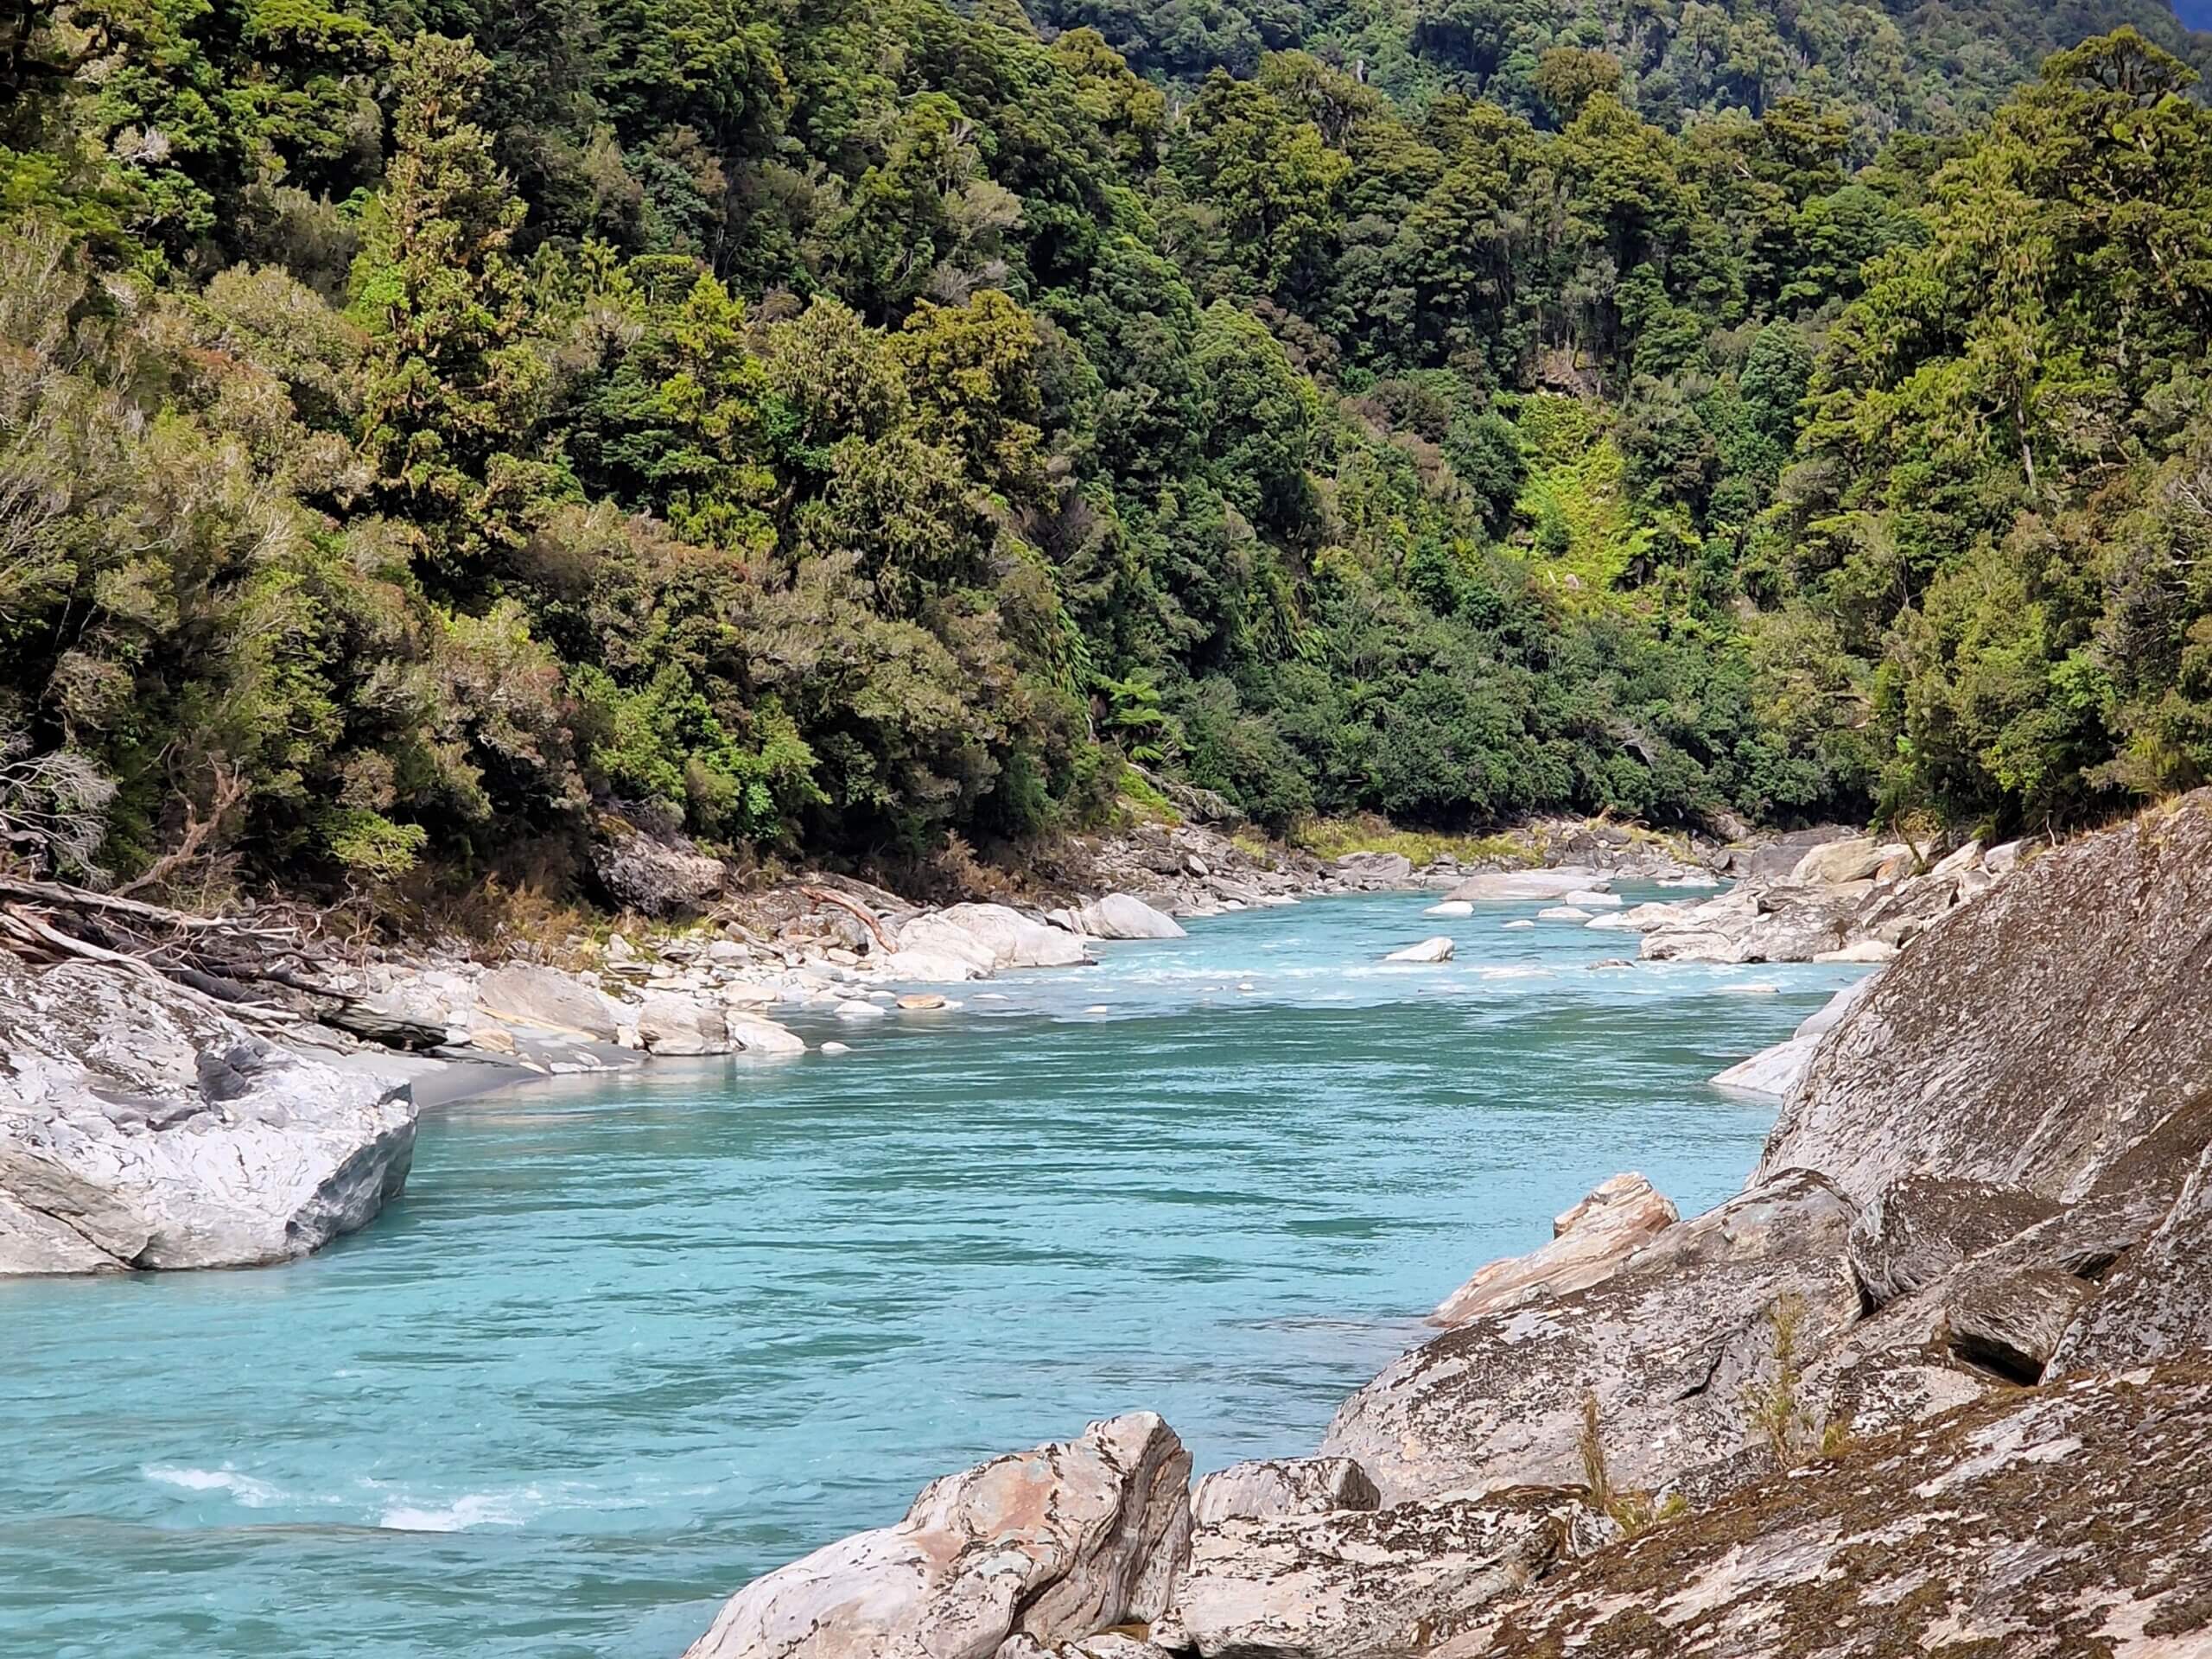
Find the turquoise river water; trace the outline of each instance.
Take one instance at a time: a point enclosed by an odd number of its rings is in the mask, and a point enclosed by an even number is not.
[[[1537,906],[1489,906],[1454,922],[1423,918],[1421,895],[1329,899],[1196,923],[1187,941],[1106,946],[1102,964],[966,988],[961,1010],[805,1033],[849,1041],[853,1052],[775,1063],[662,1064],[625,1080],[533,1085],[426,1115],[406,1198],[367,1230],[302,1263],[265,1271],[0,1284],[0,1373],[9,1446],[0,1463],[0,1654],[10,1659],[672,1659],[747,1578],[848,1531],[893,1520],[927,1478],[1138,1405],[1161,1410],[1205,1466],[1311,1450],[1337,1403],[1420,1332],[1416,1319],[1480,1262],[1548,1237],[1550,1216],[1617,1169],[1642,1168],[1689,1212],[1742,1183],[1772,1111],[1711,1090],[1705,1077],[1784,1033],[1854,969],[1592,965],[1634,949],[1633,938],[1560,924],[1505,927]],[[1459,939],[1459,960],[1437,968],[1383,967],[1384,952],[1440,931]]]

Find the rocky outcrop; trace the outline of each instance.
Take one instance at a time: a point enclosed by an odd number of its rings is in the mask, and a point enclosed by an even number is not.
[[[1409,882],[1414,874],[1412,860],[1401,853],[1363,852],[1345,855],[1335,860],[1335,869],[1345,875],[1379,885],[1397,886]]]
[[[1202,1659],[1394,1659],[1419,1653],[1459,1628],[1501,1596],[1523,1590],[1580,1543],[1587,1547],[1610,1537],[1611,1529],[1593,1521],[1577,1495],[1556,1491],[1522,1491],[1480,1497],[1449,1497],[1365,1510],[1265,1519],[1235,1518],[1197,1529],[1172,1618],[1154,1635],[1163,1647],[1194,1651]]]
[[[1773,1133],[1760,1166],[1760,1179],[1789,1167],[1818,1169],[1862,1203],[1911,1173],[1983,1181],[2065,1200],[2082,1195],[2101,1171],[2194,1095],[2212,1069],[2212,1023],[2201,1017],[2202,989],[2212,972],[2212,798],[2202,793],[2119,830],[2087,837],[2030,863],[1922,935],[1823,1044]]]
[[[685,1659],[993,1659],[1011,1639],[1026,1638],[1047,1651],[1131,1621],[1147,1623],[1164,1614],[1189,1548],[1188,1452],[1156,1414],[1136,1413],[1090,1425],[1079,1438],[999,1459],[930,1484],[897,1525],[848,1537],[755,1581],[728,1601]]]
[[[1946,1296],[1944,1313],[1951,1350],[1964,1361],[2024,1385],[2039,1382],[2080,1306],[2096,1293],[2093,1284],[2055,1268],[2004,1270],[1971,1269],[1959,1275]]]
[[[1438,1659],[1870,1659],[1884,1655],[1986,1655],[1998,1659],[2056,1659],[2093,1653],[2117,1659],[2177,1659],[2212,1651],[2212,1598],[2204,1593],[2204,1564],[2212,1558],[2212,1375],[2200,1363],[2024,1393],[2012,1390],[1751,1488],[1583,1561],[1565,1563],[1533,1593],[1429,1652]]]
[[[1235,1519],[1255,1520],[1325,1514],[1342,1510],[1372,1510],[1379,1506],[1379,1493],[1359,1465],[1342,1457],[1249,1460],[1210,1474],[1200,1479],[1192,1495],[1192,1516],[1195,1527],[1214,1526]]]
[[[2101,1369],[2119,1369],[2212,1347],[2212,1149],[2201,1153],[2173,1206],[2140,1246],[2126,1255],[2100,1294],[2054,1348],[2053,1372],[2062,1376]]]
[[[1583,1477],[1577,1444],[1586,1396],[1595,1399],[1605,1427],[1614,1478],[1623,1487],[1659,1490],[1738,1461],[1758,1440],[1751,1395],[1777,1364],[1777,1315],[1788,1320],[1793,1343],[1808,1349],[1857,1318],[1860,1304],[1843,1265],[1853,1207],[1821,1177],[1796,1172],[1659,1235],[1611,1277],[1587,1287],[1477,1317],[1402,1357],[1340,1408],[1322,1445],[1323,1454],[1352,1458],[1370,1473],[1387,1503],[1449,1492],[1576,1482]]]
[[[0,955],[0,1273],[72,1273],[105,1269],[260,1266],[302,1256],[366,1224],[403,1190],[412,1155],[416,1112],[406,1085],[339,1070],[272,1046],[203,1000],[154,978],[77,963],[35,973]]]
[[[680,834],[651,835],[620,819],[603,819],[591,848],[590,864],[598,885],[614,907],[651,917],[664,917],[690,913],[706,906],[723,891],[728,875],[724,866]]]
[[[1554,1239],[1533,1253],[1487,1264],[1433,1312],[1430,1322],[1451,1327],[1547,1296],[1560,1295],[1599,1283],[1618,1273],[1642,1249],[1679,1219],[1675,1207],[1639,1173],[1611,1177],[1585,1198],[1554,1219]]]

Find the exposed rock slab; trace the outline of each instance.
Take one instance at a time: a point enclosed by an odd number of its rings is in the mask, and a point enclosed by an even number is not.
[[[2212,1554],[2212,1377],[2201,1364],[2175,1363],[2151,1371],[2027,1392],[2010,1391],[1738,1494],[1582,1561],[1564,1563],[1534,1592],[1433,1651],[1439,1659],[1874,1659],[1874,1656],[1951,1654],[2039,1659],[2094,1654],[2121,1659],[2177,1659],[2212,1650],[2212,1600],[2203,1587]]]
[[[1204,1659],[1386,1659],[1419,1652],[1465,1624],[1499,1596],[1522,1590],[1569,1551],[1579,1531],[1594,1543],[1608,1536],[1610,1529],[1577,1528],[1586,1511],[1575,1495],[1537,1490],[1407,1503],[1389,1509],[1262,1520],[1234,1518],[1194,1532],[1191,1562],[1179,1586],[1174,1614],[1159,1637],[1166,1646],[1191,1649]]]
[[[404,1083],[335,1068],[274,1046],[232,1020],[162,982],[75,963],[35,975],[0,956],[0,1273],[72,1273],[123,1268],[172,1268],[261,1266],[302,1256],[365,1224],[402,1191],[411,1160],[416,1111]]]
[[[614,1041],[618,1032],[614,1014],[599,993],[569,975],[553,968],[525,963],[507,963],[486,973],[476,989],[479,1012],[510,1022],[575,1033],[602,1041]]]
[[[2039,1382],[2059,1343],[2082,1304],[2096,1294],[2093,1284],[2056,1268],[1977,1270],[1969,1267],[1951,1287],[1944,1303],[1951,1348],[1960,1357],[2019,1383]]]
[[[897,1525],[852,1535],[753,1582],[728,1603],[685,1659],[991,1659],[1010,1638],[1027,1637],[1047,1650],[1163,1613],[1188,1548],[1190,1455],[1157,1415],[1137,1412],[1089,1426],[1081,1437],[999,1459],[931,1484]]]
[[[1979,1181],[1910,1175],[1883,1192],[1861,1211],[1849,1235],[1848,1252],[1853,1274],[1869,1306],[1877,1308],[1938,1283],[1969,1257],[2000,1243],[2050,1217],[2059,1206],[2031,1193]]]
[[[2082,1194],[2104,1168],[2192,1096],[2212,1071],[2212,1021],[2201,1017],[2212,982],[2212,798],[2202,791],[2119,830],[2088,837],[2028,864],[1923,933],[1822,1046],[1768,1141],[1759,1178],[1791,1167],[1819,1169],[1863,1203],[1908,1173],[1976,1179],[2068,1199]]]
[[[2212,1150],[2201,1154],[2172,1208],[2143,1244],[2123,1259],[2105,1287],[2056,1347],[2051,1370],[2058,1376],[2102,1368],[2122,1368],[2212,1347]]]
[[[1637,1252],[1679,1219],[1676,1207],[1637,1173],[1613,1176],[1554,1221],[1554,1239],[1534,1252],[1487,1264],[1433,1312],[1431,1323],[1452,1326],[1545,1296],[1562,1294],[1596,1284],[1617,1274]]]
[[[1454,1491],[1575,1482],[1582,1478],[1576,1445],[1584,1395],[1595,1395],[1604,1418],[1614,1480],[1624,1490],[1665,1488],[1690,1471],[1736,1459],[1756,1438],[1746,1395],[1775,1363],[1774,1309],[1791,1308],[1801,1341],[1809,1348],[1856,1317],[1860,1303],[1843,1264],[1853,1207],[1823,1179],[1797,1172],[1662,1233],[1616,1275],[1589,1287],[1478,1317],[1400,1358],[1339,1408],[1321,1451],[1359,1461],[1389,1503]]]

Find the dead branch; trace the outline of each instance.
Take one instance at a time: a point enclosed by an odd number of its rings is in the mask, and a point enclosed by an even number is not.
[[[896,947],[873,912],[856,899],[830,889],[810,886],[802,886],[799,892],[813,901],[830,904],[846,910],[861,920],[887,954],[895,951]]]
[[[185,821],[177,846],[156,859],[144,872],[112,890],[116,896],[125,896],[162,884],[180,870],[199,861],[207,840],[217,831],[225,817],[245,799],[251,786],[238,770],[216,759],[209,763],[213,782],[207,814],[202,817],[196,804],[188,798],[185,803]]]

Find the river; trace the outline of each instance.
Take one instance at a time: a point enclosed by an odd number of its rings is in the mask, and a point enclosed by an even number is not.
[[[0,1654],[10,1659],[672,1659],[747,1578],[849,1530],[893,1521],[929,1478],[1140,1405],[1162,1411],[1206,1469],[1241,1457],[1310,1452],[1337,1402],[1420,1332],[1415,1319],[1482,1262],[1548,1237],[1548,1217],[1614,1171],[1639,1167],[1690,1213],[1741,1185],[1772,1113],[1705,1086],[1713,1071],[1776,1039],[1860,969],[1594,964],[1634,952],[1634,937],[1554,922],[1510,929],[1535,904],[1433,921],[1410,894],[1332,899],[1196,922],[1188,940],[1103,946],[1103,964],[965,988],[958,1011],[800,1027],[854,1051],[778,1063],[658,1063],[641,1076],[531,1085],[425,1116],[406,1198],[367,1230],[301,1264],[264,1271],[0,1283],[0,1357],[11,1454],[0,1461]],[[1384,952],[1440,931],[1458,938],[1459,960],[1439,968],[1383,966]]]

